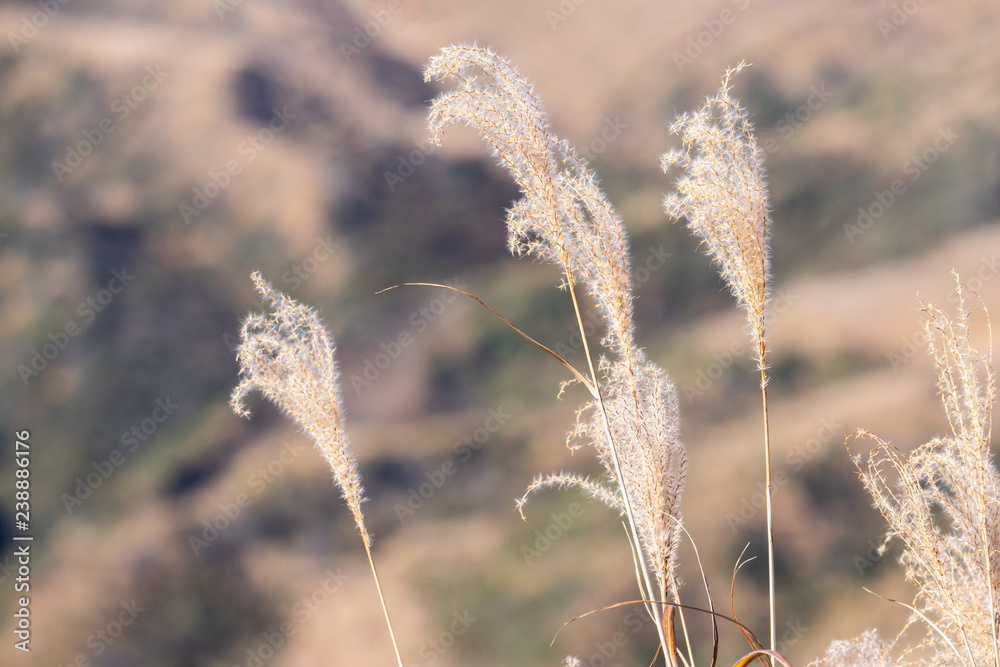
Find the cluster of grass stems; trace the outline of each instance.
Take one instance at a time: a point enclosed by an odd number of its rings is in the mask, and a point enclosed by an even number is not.
[[[732,77],[745,67],[743,63],[725,73],[720,89],[699,110],[679,116],[670,129],[681,138],[681,147],[663,155],[662,169],[681,171],[663,206],[669,216],[683,221],[700,240],[747,319],[747,330],[760,376],[768,565],[769,641],[765,642],[736,618],[716,611],[704,572],[706,607],[682,601],[677,571],[679,546],[686,533],[680,506],[688,461],[680,435],[677,393],[670,376],[647,358],[634,339],[631,272],[625,228],[584,159],[554,134],[532,84],[504,56],[472,44],[445,48],[426,66],[425,79],[455,84],[432,101],[429,114],[430,139],[439,145],[449,127],[458,122],[475,127],[524,194],[510,207],[507,219],[509,250],[557,265],[583,340],[582,369],[536,340],[473,295],[461,292],[495,314],[533,345],[563,365],[588,395],[566,440],[572,449],[591,445],[605,473],[597,479],[563,471],[537,476],[518,503],[520,510],[531,494],[541,489],[575,487],[623,516],[634,561],[639,599],[620,604],[642,604],[658,629],[660,660],[669,667],[696,665],[686,617],[693,613],[710,615],[713,631],[712,666],[717,664],[720,624],[734,626],[745,636],[750,648],[734,665],[791,663],[776,651],[775,586],[767,393],[766,322],[770,283],[770,215],[763,159],[745,110],[730,94]],[[862,430],[855,437],[873,439],[876,445],[866,461],[855,455],[860,476],[890,526],[887,538],[903,541],[902,564],[918,590],[908,627],[891,641],[870,630],[854,640],[833,642],[816,667],[842,665],[950,664],[999,666],[1000,480],[989,451],[991,409],[996,389],[989,357],[970,347],[964,290],[959,282],[960,315],[952,320],[929,305],[924,308],[929,346],[939,373],[938,385],[953,432],[906,454]],[[307,433],[327,462],[360,531],[399,667],[403,664],[374,562],[361,507],[365,492],[343,427],[334,344],[315,312],[273,288],[256,272],[252,279],[271,311],[248,316],[243,324],[238,352],[241,380],[232,395],[233,410],[246,417],[245,397],[255,389],[278,406]],[[581,297],[586,294],[606,328],[598,351],[586,335]],[[910,626],[921,626],[926,632],[913,641]],[[571,655],[562,663],[568,667],[582,664]]]

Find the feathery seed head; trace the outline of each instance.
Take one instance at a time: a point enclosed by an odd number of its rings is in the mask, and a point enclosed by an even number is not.
[[[673,218],[686,217],[689,228],[702,239],[731,291],[746,312],[760,363],[764,344],[765,315],[770,267],[768,240],[770,224],[763,151],[757,144],[746,112],[730,94],[730,78],[747,64],[742,64],[727,71],[715,96],[708,99],[701,110],[679,116],[670,128],[671,133],[682,135],[683,148],[670,151],[662,156],[662,168],[667,173],[674,165],[684,170],[676,184],[676,191],[664,197],[664,209]]]
[[[870,438],[877,444],[864,461],[861,456],[853,457],[863,482],[889,526],[887,539],[899,538],[904,546],[900,559],[908,580],[918,588],[910,624],[923,621],[929,629],[917,648],[930,659],[929,664],[996,665],[1000,660],[1000,491],[1000,478],[990,450],[992,407],[996,397],[995,380],[990,358],[974,349],[969,340],[969,314],[965,309],[964,288],[958,283],[959,312],[954,319],[928,304],[923,307],[929,351],[937,367],[939,393],[953,432],[949,436],[935,438],[907,454],[866,431],[858,431],[857,437]],[[903,659],[888,661],[889,643],[875,643],[867,633],[852,642],[834,642],[821,665],[862,664],[901,664]],[[874,655],[871,662],[843,662],[842,656]]]
[[[892,644],[882,639],[877,630],[867,630],[858,637],[850,640],[839,640],[831,642],[823,658],[810,664],[810,667],[891,667],[898,663],[890,656]]]
[[[244,399],[254,390],[259,391],[299,425],[327,461],[365,541],[370,547],[370,537],[365,528],[361,508],[363,490],[355,456],[350,450],[341,421],[342,410],[336,381],[338,375],[334,344],[315,312],[274,288],[264,280],[258,272],[253,272],[252,279],[258,291],[274,309],[268,314],[250,314],[243,322],[237,352],[241,381],[231,394],[231,408],[239,415],[249,417]]]
[[[641,350],[635,346],[632,313],[632,291],[626,235],[621,219],[599,187],[585,161],[551,132],[543,107],[531,84],[505,59],[488,49],[465,45],[445,48],[427,64],[426,80],[454,79],[459,87],[434,99],[428,120],[433,140],[439,143],[447,127],[459,121],[479,129],[501,164],[509,170],[524,194],[508,211],[508,244],[514,255],[529,254],[560,266],[567,288],[581,283],[591,295],[608,328],[603,343],[614,353],[614,360],[603,356],[599,365],[605,381],[592,377],[596,400],[582,408],[571,441],[578,437],[593,444],[609,479],[598,481],[568,472],[537,477],[518,504],[519,510],[532,491],[548,487],[577,487],[617,511],[627,513],[633,532],[633,542],[647,583],[646,570],[656,576],[659,592],[647,585],[648,596],[677,597],[677,585],[674,572],[680,535],[680,495],[686,470],[685,452],[679,438],[676,392],[667,374],[646,360]]]
[[[551,131],[541,100],[535,95],[534,87],[509,61],[491,50],[473,45],[448,46],[430,60],[424,74],[427,81],[454,79],[459,88],[441,94],[433,101],[428,115],[432,141],[440,143],[447,127],[459,121],[476,127],[488,142],[492,153],[510,172],[525,195],[508,210],[508,245],[514,255],[532,255],[560,266],[570,284],[581,281],[593,297],[608,327],[607,344],[618,354],[630,347],[633,335],[631,290],[626,232],[619,216],[606,198],[585,161]]]

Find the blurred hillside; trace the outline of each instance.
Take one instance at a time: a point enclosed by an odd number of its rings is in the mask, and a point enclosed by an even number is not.
[[[362,464],[376,555],[407,665],[555,665],[569,652],[590,660],[617,630],[629,638],[605,664],[638,665],[651,661],[656,633],[627,608],[575,621],[548,647],[562,623],[590,610],[635,597],[634,570],[615,516],[570,492],[536,497],[523,523],[512,506],[536,471],[594,469],[589,453],[573,456],[562,446],[581,393],[555,397],[564,372],[483,311],[440,290],[411,287],[376,296],[381,288],[405,281],[444,282],[473,292],[539,340],[582,361],[569,305],[551,268],[508,257],[502,220],[517,191],[471,131],[454,130],[442,149],[425,143],[425,105],[437,92],[421,80],[423,62],[445,44],[473,40],[507,54],[535,82],[556,131],[589,158],[629,228],[638,290],[639,339],[677,381],[691,466],[684,509],[719,605],[728,609],[731,571],[744,545],[763,555],[758,392],[739,314],[687,230],[665,219],[659,201],[672,183],[658,168],[660,154],[677,143],[668,124],[714,91],[727,65],[753,63],[734,83],[768,153],[776,289],[770,333],[774,459],[789,478],[776,491],[782,648],[799,664],[873,624],[895,632],[901,610],[860,590],[910,597],[891,559],[872,556],[884,526],[866,501],[842,442],[861,425],[908,449],[946,428],[921,346],[917,294],[947,309],[956,268],[997,315],[1000,308],[1000,108],[1000,6],[982,2],[920,3],[846,2],[548,2],[184,0],[172,3],[107,1],[84,3],[0,2],[0,374],[1,607],[12,611],[13,433],[30,429],[32,449],[32,656],[2,646],[3,664],[186,665],[385,665],[393,659],[357,535],[318,455],[275,409],[260,402],[250,423],[233,416],[226,403],[237,373],[232,351],[241,316],[260,305],[248,277],[252,270],[318,310],[338,341],[349,432]],[[766,586],[760,558],[740,572],[735,595],[741,620],[766,633]],[[704,603],[691,550],[684,552],[692,604]],[[734,661],[743,641],[724,628],[725,657]]]

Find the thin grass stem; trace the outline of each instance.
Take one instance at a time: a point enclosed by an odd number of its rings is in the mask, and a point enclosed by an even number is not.
[[[705,589],[710,612],[715,612],[714,602],[699,551],[693,537],[683,524],[676,517],[671,517],[679,526],[681,530],[688,538],[692,546]],[[683,608],[677,607],[681,620],[682,628],[690,658],[691,664],[694,664],[693,647],[689,635]],[[712,615],[713,641],[713,654],[711,667],[715,667],[718,657],[719,639],[718,624],[716,618]]]
[[[592,381],[593,392],[600,407],[605,432],[613,457],[616,475],[620,486],[623,502],[629,522],[631,536],[645,586],[643,597],[652,600],[657,598],[649,577],[649,568],[646,564],[642,547],[636,528],[637,524],[622,471],[619,451],[611,431],[609,416],[600,389],[600,385],[593,362],[571,271],[566,271],[567,287],[572,299],[575,315],[579,328],[583,347]],[[670,663],[670,656],[667,650],[667,640],[663,627],[663,615],[656,604],[647,606],[655,623],[668,667],[672,667]]]
[[[770,619],[770,647],[772,651],[776,650],[775,576],[774,557],[772,496],[771,461],[767,400],[767,380],[764,359],[764,352],[762,348],[760,355],[761,391],[764,435],[765,475],[766,523],[768,554],[769,615]]]
[[[897,604],[909,610],[913,613],[918,616],[944,640],[952,650],[955,656],[962,661],[962,665],[975,664],[975,658],[971,655],[971,651],[968,646],[968,641],[966,641],[966,648],[969,653],[970,663],[967,663],[961,653],[944,631],[925,614],[914,606],[904,602],[883,596],[863,586],[865,591],[884,600]]]
[[[363,540],[368,560],[378,594],[384,616],[390,636],[394,651],[396,656],[398,667],[403,667],[403,663],[395,636],[392,624],[380,582],[367,537],[363,536]]]

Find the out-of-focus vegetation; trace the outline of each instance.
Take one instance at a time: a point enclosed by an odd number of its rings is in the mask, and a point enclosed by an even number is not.
[[[878,2],[505,3],[220,0],[203,2],[3,3],[0,12],[0,376],[1,562],[10,563],[12,433],[31,430],[34,664],[69,664],[82,655],[94,664],[207,665],[387,664],[392,655],[349,519],[319,459],[276,412],[261,403],[250,424],[233,417],[225,403],[237,377],[232,350],[240,316],[257,305],[248,273],[255,267],[278,288],[317,308],[338,339],[350,436],[361,459],[382,577],[404,654],[415,664],[553,665],[568,651],[588,659],[619,629],[629,640],[608,664],[648,664],[656,635],[623,609],[578,620],[547,646],[562,623],[585,611],[635,597],[632,562],[615,517],[575,495],[540,496],[522,524],[512,507],[534,472],[569,465],[563,442],[575,402],[555,400],[561,369],[475,305],[428,287],[373,293],[401,281],[447,282],[475,293],[550,347],[580,357],[570,308],[551,270],[507,256],[502,219],[516,191],[470,131],[439,150],[425,144],[423,62],[443,44],[476,39],[510,55],[536,84],[558,133],[587,154],[632,233],[639,338],[677,381],[692,470],[684,510],[719,598],[725,599],[732,567],[746,542],[762,554],[754,371],[735,308],[693,240],[660,211],[660,197],[669,187],[656,158],[678,140],[665,132],[675,113],[699,105],[726,67],[744,59],[754,64],[735,85],[767,150],[774,224],[775,311],[771,322],[772,414],[777,466],[789,476],[776,490],[780,637],[797,663],[818,654],[830,639],[902,617],[898,610],[859,591],[863,585],[904,598],[892,559],[873,556],[882,529],[842,447],[843,435],[861,425],[908,447],[943,428],[919,338],[915,293],[945,303],[954,267],[1000,313],[1000,89],[995,84],[1000,10],[986,3],[923,4],[910,14]],[[759,626],[767,614],[760,559],[742,570],[736,589],[741,619]],[[143,609],[113,639],[109,640],[124,603]],[[2,570],[4,610],[14,605],[9,569]],[[573,502],[583,515],[560,527]]]

